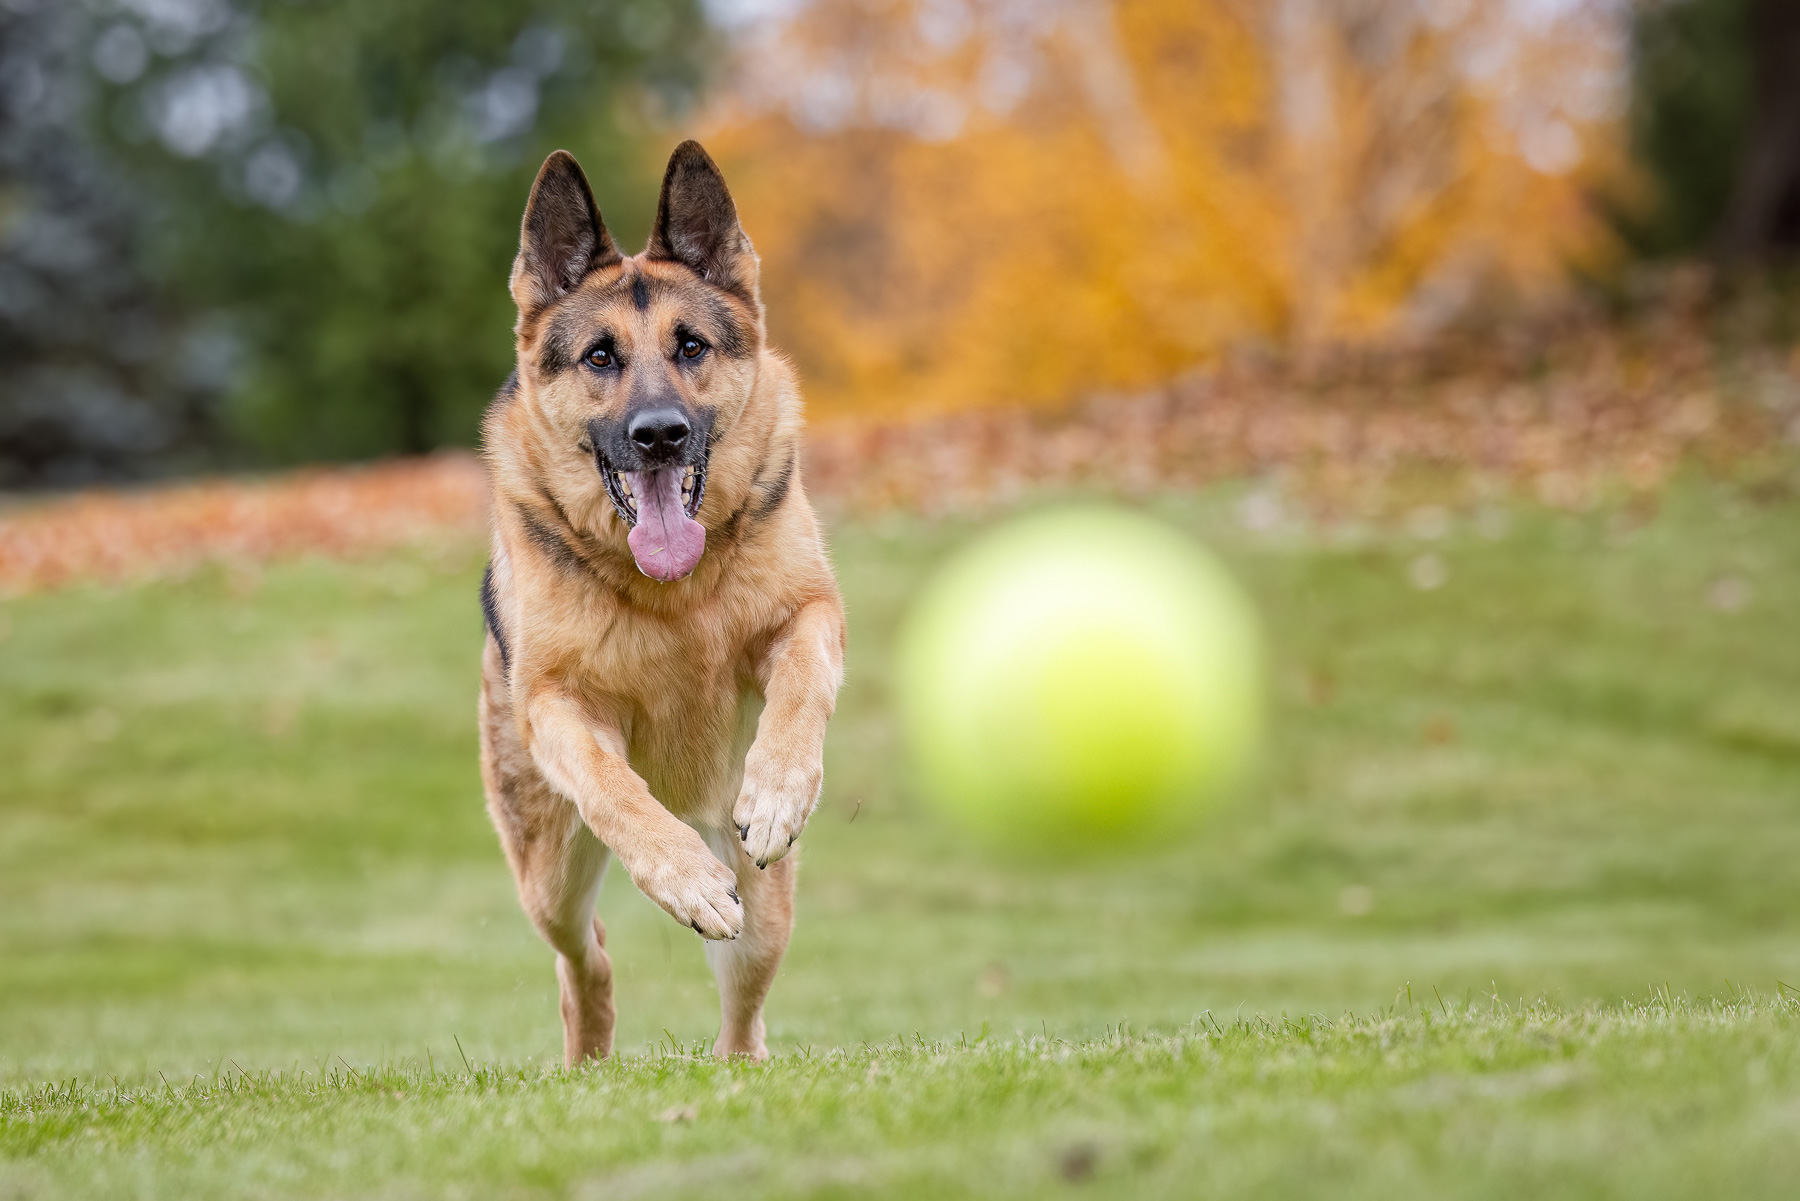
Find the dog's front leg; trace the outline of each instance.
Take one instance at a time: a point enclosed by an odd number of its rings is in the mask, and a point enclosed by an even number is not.
[[[525,709],[528,716],[527,746],[547,782],[574,803],[587,824],[618,859],[639,889],[678,921],[710,939],[735,939],[743,929],[743,910],[733,872],[714,855],[697,832],[670,814],[654,797],[626,760],[624,739],[618,729],[592,720],[570,696],[552,686],[535,691]]]
[[[733,809],[733,818],[749,858],[761,868],[785,855],[817,805],[822,781],[823,740],[843,673],[844,628],[841,606],[834,597],[805,604],[780,630],[757,666],[766,702],[746,762],[742,789]]]

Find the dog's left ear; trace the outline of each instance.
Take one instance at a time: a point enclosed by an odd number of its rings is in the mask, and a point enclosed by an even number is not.
[[[668,163],[654,226],[645,252],[646,258],[683,263],[711,284],[741,297],[754,308],[758,306],[758,262],[750,240],[742,230],[735,205],[718,167],[697,141],[689,140],[677,147]]]

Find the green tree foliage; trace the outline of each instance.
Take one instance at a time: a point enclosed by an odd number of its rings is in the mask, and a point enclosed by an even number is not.
[[[1751,0],[1645,0],[1636,10],[1633,29],[1632,132],[1636,157],[1649,174],[1654,191],[1648,201],[1621,214],[1618,225],[1630,244],[1641,253],[1655,257],[1688,253],[1705,248],[1715,235],[1732,198],[1751,121],[1753,102],[1753,58],[1751,40]]]
[[[696,0],[15,0],[63,14],[58,44],[75,67],[89,142],[129,188],[139,265],[199,359],[194,371],[213,387],[212,444],[230,460],[261,463],[369,456],[473,443],[483,407],[510,369],[512,307],[505,287],[525,198],[541,156],[560,145],[582,157],[614,229],[626,239],[646,231],[668,139],[647,133],[693,102],[708,58],[709,36]]]
[[[85,134],[93,75],[86,62],[88,12],[77,4],[9,0],[0,7],[0,489],[35,484],[65,485],[177,465],[203,438],[208,416],[206,382],[186,368],[206,359],[203,335],[191,343],[142,265],[142,199]]]

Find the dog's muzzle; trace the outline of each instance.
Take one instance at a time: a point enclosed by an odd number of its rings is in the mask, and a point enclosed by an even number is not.
[[[618,430],[591,430],[596,463],[615,508],[630,529],[627,542],[642,573],[665,583],[680,579],[691,573],[705,550],[705,529],[696,520],[705,495],[708,431],[698,428],[678,409],[666,408],[633,413]]]

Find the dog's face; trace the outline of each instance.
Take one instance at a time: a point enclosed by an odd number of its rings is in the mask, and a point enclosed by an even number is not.
[[[630,531],[627,542],[641,570],[658,580],[677,580],[690,573],[704,551],[705,531],[697,521],[705,490],[709,457],[717,438],[732,427],[751,395],[762,335],[756,259],[719,171],[698,143],[686,142],[671,157],[649,246],[638,257],[622,257],[605,229],[581,169],[565,151],[551,154],[539,173],[528,204],[510,287],[518,306],[518,369],[552,456],[580,459],[590,467]]]

